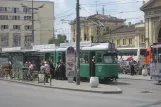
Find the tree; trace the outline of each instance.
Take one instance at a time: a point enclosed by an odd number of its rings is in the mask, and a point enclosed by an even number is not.
[[[66,35],[58,34],[56,39],[54,35],[54,37],[50,39],[48,43],[50,44],[54,44],[58,46],[60,45],[60,43],[68,42],[68,40],[66,40]]]

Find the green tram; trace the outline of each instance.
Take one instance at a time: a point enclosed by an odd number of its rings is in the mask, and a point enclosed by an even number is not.
[[[118,79],[118,67],[117,52],[115,48],[112,48],[114,44],[112,43],[96,43],[98,44],[94,44],[91,46],[85,46],[80,48],[80,76],[81,78],[85,78],[89,79],[92,75],[93,74],[97,77],[102,80],[111,80]],[[63,62],[65,62],[66,56],[66,52],[67,48],[60,47],[55,50],[55,62],[60,62],[58,61],[63,60]],[[95,57],[94,66],[93,66],[92,62],[92,58]]]
[[[111,80],[118,79],[118,68],[117,53],[116,48],[115,48],[113,43],[91,43],[90,45],[86,46],[81,46],[80,51],[80,77],[89,79],[92,75],[92,74],[102,80]],[[51,49],[43,49],[28,51],[21,50],[19,53],[18,51],[16,56],[14,53],[16,52],[8,52],[14,54],[12,55],[10,54],[12,58],[13,64],[16,65],[21,62],[21,67],[25,62],[26,61],[31,61],[31,63],[33,59],[37,66],[40,62],[45,60],[50,59],[50,60],[54,65],[55,66],[58,61],[63,60],[64,64],[66,61],[66,51],[68,46],[72,46],[75,47],[75,44],[71,45],[69,42],[69,45],[65,47],[62,46],[53,48]],[[92,64],[92,58],[95,56],[94,67]],[[24,54],[21,54],[22,53]]]

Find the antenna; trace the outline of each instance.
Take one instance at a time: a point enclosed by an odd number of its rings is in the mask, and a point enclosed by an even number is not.
[[[98,0],[94,1],[96,2],[96,14],[98,14],[98,7],[97,9],[98,4]]]
[[[104,5],[102,5],[102,13],[104,16]]]

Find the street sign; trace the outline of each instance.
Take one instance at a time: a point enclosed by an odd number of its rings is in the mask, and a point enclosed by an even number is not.
[[[68,47],[66,53],[66,76],[68,79],[69,81],[69,79],[73,80],[75,76],[75,51],[73,47]],[[71,82],[73,82],[72,80]]]
[[[33,48],[34,50],[47,49],[54,49],[55,48],[55,44],[48,44],[44,45],[34,45]]]
[[[9,52],[16,51],[20,51],[21,49],[21,47],[15,47],[11,48],[2,48],[2,52]]]

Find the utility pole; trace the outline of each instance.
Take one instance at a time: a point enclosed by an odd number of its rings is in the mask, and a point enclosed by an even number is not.
[[[34,16],[33,7],[34,9],[33,5],[33,3],[34,5],[33,0],[32,1],[32,34],[33,46],[34,44]]]
[[[99,26],[97,24],[97,33],[96,38],[96,42],[99,42],[99,34],[100,30],[99,32]]]
[[[76,39],[76,85],[80,85],[80,56],[79,58],[80,52],[80,23],[79,10],[80,9],[79,0],[77,0],[76,7],[76,23],[77,27],[75,28],[77,28]]]

